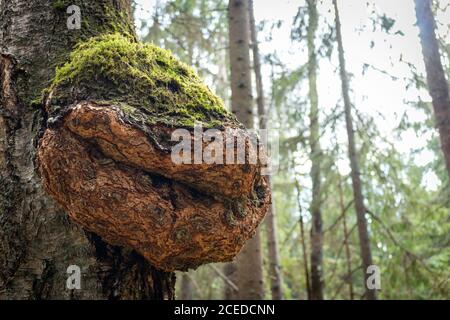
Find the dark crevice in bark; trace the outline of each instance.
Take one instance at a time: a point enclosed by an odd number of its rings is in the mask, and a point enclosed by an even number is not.
[[[173,273],[168,273],[160,271],[150,266],[139,254],[132,250],[128,250],[121,247],[109,245],[94,233],[86,232],[90,241],[95,247],[97,258],[101,264],[107,268],[111,268],[111,272],[104,272],[108,269],[101,270],[99,274],[102,284],[103,292],[106,297],[111,300],[130,299],[155,299],[160,300],[167,299],[171,300],[175,298],[175,293],[173,288],[175,281],[175,277]],[[140,290],[134,293],[128,292],[127,285],[137,285]],[[127,274],[132,270],[131,277]]]
[[[44,259],[42,262],[43,264],[43,268],[41,276],[33,281],[33,299],[38,300],[48,299],[50,295],[53,284],[53,278],[56,272],[54,264],[51,260]]]

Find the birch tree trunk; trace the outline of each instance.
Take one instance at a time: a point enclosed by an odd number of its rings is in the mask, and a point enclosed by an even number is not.
[[[311,300],[323,300],[323,240],[321,205],[321,166],[322,152],[320,144],[320,134],[319,115],[317,85],[317,61],[315,43],[315,36],[318,24],[317,3],[315,0],[307,0],[309,21],[307,35],[308,57],[309,98],[310,104],[310,134],[309,139],[310,149],[311,169],[310,174],[312,182],[312,198],[310,208],[312,218],[311,237]]]
[[[283,300],[282,287],[282,281],[280,269],[278,246],[276,227],[276,213],[274,203],[272,198],[272,202],[266,217],[265,221],[267,232],[268,260],[269,260],[269,273],[271,289],[272,300]],[[253,0],[249,0],[249,7],[250,27],[252,44],[253,58],[253,63],[255,75],[257,98],[257,106],[259,121],[259,125],[260,129],[267,129],[268,117],[268,110],[266,109],[262,77],[261,64],[256,26],[254,14]]]
[[[248,8],[248,0],[230,0],[228,9],[229,21],[229,34],[231,75],[232,97],[231,96],[232,111],[237,117],[240,122],[244,124],[247,128],[254,128],[254,122],[252,108],[252,91],[250,61],[250,30]],[[246,243],[236,259],[235,264],[235,268],[229,267],[227,274],[232,271],[231,278],[240,290],[228,296],[229,298],[240,299],[250,299],[255,300],[264,298],[261,246],[259,228],[253,238]]]
[[[70,221],[67,216],[49,197],[43,189],[35,161],[38,141],[46,125],[46,112],[39,102],[42,92],[54,75],[56,67],[66,60],[75,43],[99,34],[120,30],[133,34],[129,0],[76,0],[81,14],[81,29],[68,29],[67,24],[67,7],[71,5],[71,1],[29,0],[0,0],[0,166],[0,300],[5,299],[173,299],[175,278],[172,273],[161,272],[152,267],[139,255],[133,251],[108,245],[97,236],[87,232]],[[66,288],[67,269],[71,264],[81,268],[81,290],[70,290]]]
[[[436,124],[439,131],[441,146],[444,156],[447,171],[450,178],[450,107],[449,84],[446,79],[440,56],[438,43],[435,32],[435,22],[431,7],[431,0],[415,0],[417,22],[420,32],[420,37],[427,76],[427,82],[429,91],[432,98],[432,102],[434,110]]]
[[[336,34],[338,45],[339,56],[340,74],[342,85],[342,91],[344,103],[344,109],[348,139],[349,157],[351,169],[351,175],[358,228],[360,248],[360,253],[362,261],[364,277],[365,298],[369,300],[376,300],[376,290],[367,288],[367,282],[370,275],[366,272],[369,266],[373,265],[368,229],[367,228],[367,221],[365,216],[366,212],[360,176],[359,162],[356,147],[355,136],[351,111],[352,108],[349,95],[349,83],[346,70],[340,20],[337,0],[333,0],[335,12],[336,26]]]

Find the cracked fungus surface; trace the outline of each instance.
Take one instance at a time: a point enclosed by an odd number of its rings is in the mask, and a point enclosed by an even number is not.
[[[200,79],[193,69],[178,60],[168,51],[150,44],[144,44],[137,42],[131,38],[118,34],[108,34],[92,38],[79,44],[71,54],[69,61],[57,70],[55,78],[47,92],[49,99],[47,103],[50,114],[58,112],[61,107],[83,100],[106,102],[110,104],[119,106],[128,116],[131,121],[140,124],[152,124],[161,123],[168,126],[187,127],[193,127],[196,122],[200,122],[206,127],[221,127],[227,124],[239,125],[234,116],[226,110],[223,103]]]
[[[87,101],[74,107],[66,116],[63,123],[57,128],[47,129],[39,145],[38,156],[39,166],[44,186],[49,193],[65,210],[74,221],[103,238],[108,243],[132,248],[142,255],[154,266],[165,271],[193,269],[205,263],[230,261],[253,234],[266,213],[270,202],[270,191],[266,178],[260,176],[260,165],[220,165],[212,164],[190,165],[173,165],[170,154],[155,147],[142,131],[122,121],[114,106],[100,106]],[[245,135],[244,129],[236,134]]]
[[[270,189],[266,178],[261,176],[261,164],[192,164],[176,165],[172,162],[168,140],[174,130],[181,127],[193,131],[194,122],[202,122],[205,128],[232,129],[237,138],[249,139],[249,134],[223,106],[222,102],[207,88],[190,68],[177,60],[168,52],[154,46],[140,44],[123,36],[114,34],[94,38],[79,45],[71,55],[70,61],[58,69],[53,83],[46,93],[46,107],[50,115],[49,126],[40,141],[38,151],[38,161],[44,188],[65,210],[73,221],[99,236],[109,243],[134,249],[156,267],[164,271],[185,270],[207,263],[229,261],[236,256],[246,241],[252,236],[265,215],[270,204]],[[250,142],[244,147],[246,158],[255,152]]]

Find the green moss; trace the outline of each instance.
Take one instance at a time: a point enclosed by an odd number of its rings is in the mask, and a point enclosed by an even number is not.
[[[49,90],[52,94],[52,99],[50,105],[50,112],[54,111],[51,106],[62,106],[85,100],[107,102],[120,107],[123,111],[133,122],[151,124],[161,123],[171,126],[192,127],[195,122],[202,122],[205,127],[216,127],[228,122],[236,123],[235,119],[225,108],[220,98],[213,94],[192,69],[178,60],[169,52],[153,45],[139,43],[128,37],[115,33],[95,37],[78,45],[71,54],[68,62],[56,71],[55,77]]]
[[[53,0],[52,5],[52,7],[56,10],[64,10],[72,4],[70,1],[66,0]]]

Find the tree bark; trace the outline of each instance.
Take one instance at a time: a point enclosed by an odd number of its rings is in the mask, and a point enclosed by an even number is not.
[[[190,273],[185,273],[182,275],[181,284],[181,300],[193,300],[193,287],[192,280],[189,274]]]
[[[282,279],[280,269],[278,245],[276,226],[276,213],[273,198],[267,214],[265,221],[267,232],[268,260],[269,258],[269,274],[271,286],[271,294],[273,300],[283,300],[282,287]],[[254,68],[257,94],[257,106],[260,129],[267,129],[268,117],[268,110],[266,109],[263,85],[262,76],[261,63],[256,26],[254,14],[254,9],[253,0],[249,0],[249,8],[250,26]]]
[[[339,56],[340,74],[342,85],[342,91],[344,103],[344,109],[348,141],[348,148],[351,170],[351,174],[354,198],[356,212],[360,246],[360,252],[362,261],[364,276],[365,297],[369,300],[376,300],[376,290],[367,288],[367,282],[369,275],[367,272],[369,266],[373,265],[368,229],[367,228],[367,221],[365,216],[366,212],[360,176],[359,162],[356,147],[355,136],[351,111],[352,108],[349,95],[349,83],[346,70],[343,44],[341,30],[341,25],[338,7],[337,0],[333,0],[334,9],[335,9],[336,34],[338,45]]]
[[[5,299],[173,299],[175,279],[173,273],[160,272],[150,265],[136,252],[107,244],[94,234],[87,232],[69,220],[66,214],[54,203],[43,189],[35,160],[38,141],[46,125],[46,113],[39,101],[42,89],[46,87],[54,75],[56,66],[65,61],[76,42],[103,33],[121,30],[132,32],[129,0],[81,0],[76,2],[81,10],[82,26],[81,30],[68,30],[67,25],[67,3],[47,0],[0,0],[0,82],[0,271],[0,300]],[[81,267],[81,290],[70,290],[66,288],[67,269],[71,264]]]
[[[305,275],[306,290],[307,294],[307,299],[311,301],[311,287],[310,280],[309,267],[307,251],[306,240],[305,236],[303,216],[302,212],[302,208],[300,200],[300,186],[297,180],[296,179],[295,183],[297,194],[297,200],[299,213],[300,217],[299,216],[300,234],[302,251],[303,261],[303,267]]]
[[[349,292],[349,299],[354,301],[354,294],[352,278],[352,274],[351,253],[349,243],[349,238],[347,222],[347,217],[346,212],[347,210],[344,205],[344,197],[342,188],[341,177],[338,172],[339,178],[338,184],[339,198],[339,203],[341,211],[343,221],[343,225],[344,243],[346,256],[347,268],[347,272]]]
[[[248,0],[230,0],[228,8],[229,26],[230,59],[231,73],[232,97],[231,96],[232,111],[240,122],[247,128],[254,128],[254,123],[252,105],[252,91],[250,61],[250,36],[249,32],[250,28],[248,10]],[[236,299],[250,299],[255,300],[264,298],[263,278],[260,233],[258,228],[253,238],[248,241],[236,259],[234,272],[230,277],[240,290],[229,297]],[[228,271],[233,269],[231,266]]]
[[[420,32],[420,37],[422,48],[422,52],[424,59],[426,69],[428,89],[432,98],[432,102],[434,110],[436,124],[439,131],[441,146],[444,156],[446,167],[450,178],[450,107],[449,84],[446,79],[440,56],[439,48],[439,44],[436,38],[435,29],[435,22],[431,7],[431,0],[415,0],[417,22]]]
[[[307,0],[309,21],[307,35],[308,57],[309,101],[310,99],[310,134],[309,139],[310,149],[311,169],[310,174],[312,182],[312,198],[310,208],[312,218],[311,235],[311,300],[323,300],[323,237],[322,225],[321,202],[321,166],[322,152],[320,144],[320,131],[318,102],[317,83],[317,61],[315,43],[315,36],[318,24],[317,3],[315,0]]]

